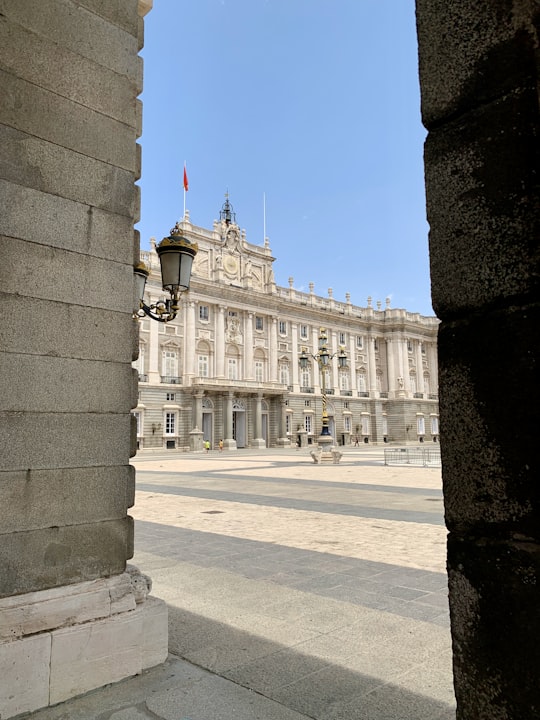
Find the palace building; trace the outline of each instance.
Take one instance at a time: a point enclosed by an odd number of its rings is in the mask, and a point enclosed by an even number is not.
[[[437,319],[390,307],[390,300],[361,307],[352,304],[348,293],[345,302],[335,300],[330,288],[327,297],[316,296],[312,283],[308,293],[295,290],[292,277],[287,288],[276,285],[272,268],[274,261],[267,238],[262,246],[249,243],[238,225],[228,196],[211,230],[192,225],[188,211],[178,226],[184,237],[199,247],[193,263],[190,291],[183,295],[177,318],[165,324],[146,318],[140,319],[139,356],[134,364],[139,374],[139,401],[134,413],[137,424],[137,444],[140,449],[202,450],[207,440],[214,449],[222,439],[224,449],[315,444],[321,431],[323,404],[325,400],[329,429],[337,446],[361,443],[398,443],[438,442]],[[149,305],[164,297],[155,240],[151,239],[151,250],[140,254],[150,272],[144,296]],[[329,361],[323,366],[318,355],[323,342]]]

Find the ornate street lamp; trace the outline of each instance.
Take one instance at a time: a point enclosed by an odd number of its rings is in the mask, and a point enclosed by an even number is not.
[[[322,426],[319,444],[328,445],[331,438],[327,408],[326,383],[326,369],[333,358],[337,356],[339,368],[344,370],[347,366],[347,356],[344,347],[341,346],[339,352],[330,355],[327,345],[327,332],[325,328],[320,328],[319,337],[319,347],[316,355],[307,354],[307,349],[303,347],[299,359],[301,369],[307,369],[310,357],[314,359],[318,364],[322,380],[321,386],[322,402]]]
[[[182,235],[182,231],[178,222],[170,232],[170,235],[162,240],[156,247],[161,266],[162,288],[168,292],[171,297],[150,305],[144,303],[144,294],[145,284],[149,274],[148,268],[141,262],[134,268],[137,296],[140,305],[135,317],[143,318],[145,315],[159,322],[169,322],[175,318],[179,309],[180,294],[189,289],[193,259],[198,251],[198,246]]]

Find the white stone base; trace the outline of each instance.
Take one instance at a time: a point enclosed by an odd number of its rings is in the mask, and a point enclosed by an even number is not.
[[[63,701],[110,683],[141,673],[145,669],[164,662],[168,653],[167,606],[163,601],[141,593],[141,574],[130,572],[119,576],[42,591],[0,600],[0,718],[5,719]]]
[[[266,448],[266,441],[262,438],[253,438],[250,444],[250,447],[259,449],[260,448]]]

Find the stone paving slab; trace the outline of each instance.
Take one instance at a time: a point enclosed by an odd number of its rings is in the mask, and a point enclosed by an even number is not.
[[[446,531],[444,527],[440,469],[385,467],[382,463],[382,448],[346,450],[340,466],[316,466],[302,450],[245,451],[202,454],[139,454],[133,462],[137,469],[134,563],[154,580],[153,594],[165,600],[169,608],[169,661],[132,679],[31,715],[36,720],[273,720],[446,720],[455,717],[445,567]]]

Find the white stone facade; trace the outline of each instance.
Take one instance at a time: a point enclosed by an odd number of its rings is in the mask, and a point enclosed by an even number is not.
[[[200,247],[194,262],[190,291],[183,296],[181,309],[176,319],[166,325],[146,318],[140,321],[140,353],[135,365],[139,373],[139,402],[136,409],[138,448],[200,450],[207,439],[215,449],[221,438],[226,449],[315,443],[321,429],[322,379],[317,362],[313,358],[307,371],[300,368],[299,357],[304,348],[309,355],[317,353],[320,328],[326,328],[329,352],[334,356],[324,379],[331,432],[337,444],[376,443],[438,442],[437,319],[390,307],[389,300],[361,307],[334,299],[330,289],[327,297],[317,296],[311,283],[309,294],[295,290],[292,277],[287,288],[276,286],[272,268],[274,260],[267,239],[264,246],[251,245],[235,221],[227,201],[211,231],[191,224],[188,212],[180,225],[185,236]],[[146,294],[148,304],[163,298],[155,242],[152,238],[152,250],[141,255],[151,271]],[[338,368],[337,354],[343,347],[347,355],[347,369]]]

